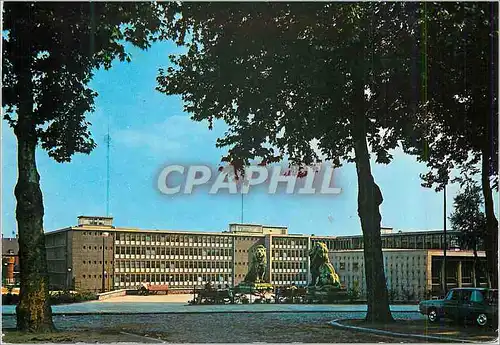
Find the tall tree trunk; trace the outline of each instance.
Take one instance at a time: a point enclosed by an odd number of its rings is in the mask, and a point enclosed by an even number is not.
[[[33,98],[33,79],[30,71],[32,59],[29,39],[17,39],[17,53],[24,58],[17,59],[16,67],[18,78],[19,101],[17,114],[18,118],[14,130],[17,139],[18,149],[18,179],[15,189],[15,195],[17,200],[16,217],[18,225],[19,243],[20,287],[20,301],[16,308],[18,331],[44,332],[53,330],[52,312],[49,303],[49,292],[43,220],[44,209],[35,157],[37,142],[36,125]],[[16,36],[16,30],[13,30],[13,37],[30,37],[25,35]],[[24,31],[28,28],[19,28]]]
[[[352,124],[352,131],[354,142],[355,157],[358,181],[358,213],[361,223],[363,235],[368,311],[366,317],[366,321],[373,322],[381,322],[385,323],[394,321],[390,311],[388,294],[384,269],[381,236],[381,216],[379,207],[383,200],[381,192],[372,175],[371,171],[368,148],[366,138],[364,111]]]
[[[495,215],[491,186],[490,185],[490,161],[488,148],[484,148],[482,151],[482,161],[481,178],[485,209],[487,227],[487,231],[485,243],[485,247],[487,268],[487,274],[490,283],[493,288],[498,288],[498,221]]]

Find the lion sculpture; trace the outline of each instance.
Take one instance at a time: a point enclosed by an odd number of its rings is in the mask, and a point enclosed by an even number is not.
[[[325,243],[320,242],[316,242],[313,247],[309,252],[310,260],[310,267],[311,271],[312,279],[310,286],[321,288],[327,286],[340,287],[340,279],[333,266],[330,262],[328,256],[328,249]]]
[[[252,255],[248,272],[244,279],[244,283],[259,283],[264,282],[264,278],[266,269],[266,262],[267,264],[266,255],[266,249],[264,245],[259,245],[252,250]]]

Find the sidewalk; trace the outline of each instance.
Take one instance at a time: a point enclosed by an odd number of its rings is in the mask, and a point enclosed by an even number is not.
[[[488,328],[482,328],[472,325],[461,325],[448,322],[441,322],[433,325],[426,320],[397,320],[392,324],[369,324],[364,322],[364,320],[342,319],[338,319],[330,322],[331,325],[337,328],[365,333],[370,333],[384,336],[399,337],[405,339],[411,338],[427,342],[441,342],[464,343],[489,342],[493,341],[498,342],[498,332]]]

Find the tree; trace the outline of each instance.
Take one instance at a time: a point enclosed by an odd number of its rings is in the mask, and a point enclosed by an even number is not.
[[[406,140],[408,152],[419,155],[421,161],[425,161],[430,170],[427,174],[423,175],[424,185],[428,187],[436,186],[436,190],[440,190],[449,182],[452,169],[459,168],[463,175],[473,175],[480,172],[487,224],[487,232],[486,249],[488,272],[494,286],[498,287],[498,222],[494,212],[492,189],[498,188],[498,9],[498,3],[468,3],[464,2],[448,3],[443,2],[425,6],[425,15],[422,20],[424,43],[425,74],[429,76],[426,80],[424,87],[426,97],[420,109],[415,130]]]
[[[474,254],[473,271],[473,282],[474,286],[478,286],[476,273],[477,269],[478,259],[477,250],[484,244],[486,232],[486,218],[481,209],[483,202],[481,195],[481,188],[475,183],[469,183],[463,192],[457,195],[454,199],[454,211],[450,218],[453,230],[461,231],[461,241],[463,247],[472,249]]]
[[[16,215],[19,237],[20,283],[20,301],[16,309],[18,330],[40,332],[54,330],[48,296],[48,280],[43,225],[44,208],[35,158],[36,147],[40,145],[57,162],[69,162],[74,153],[90,153],[95,146],[85,115],[94,110],[94,100],[97,94],[87,86],[93,75],[93,70],[102,66],[108,70],[114,58],[130,61],[130,57],[125,50],[125,43],[129,42],[143,49],[149,46],[149,41],[160,25],[157,7],[150,3],[21,3],[12,2],[4,4],[3,67],[3,104],[5,118],[14,131],[18,147],[18,181],[14,191],[17,200]]]
[[[187,49],[187,53],[171,57],[174,67],[159,71],[158,90],[168,95],[182,95],[186,110],[197,121],[208,120],[211,128],[213,119],[224,119],[229,126],[228,133],[216,143],[220,147],[229,146],[229,153],[222,159],[239,169],[257,159],[261,159],[260,164],[270,164],[288,158],[292,164],[305,165],[320,160],[310,143],[315,140],[323,155],[337,167],[343,162],[356,163],[358,182],[358,209],[363,235],[368,307],[367,321],[391,322],[381,246],[380,230],[382,194],[371,173],[370,151],[375,155],[378,163],[389,163],[392,157],[389,152],[411,127],[411,120],[419,102],[410,98],[418,88],[420,59],[413,53],[419,49],[418,4],[402,3],[257,3],[248,4],[184,3],[172,5],[180,14],[169,28],[170,37]]]

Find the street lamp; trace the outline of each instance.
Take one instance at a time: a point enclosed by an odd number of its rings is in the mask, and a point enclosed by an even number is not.
[[[444,284],[443,288],[445,296],[447,293],[447,239],[447,226],[446,201],[446,185],[445,183],[443,190],[443,235],[444,239],[443,248],[443,264]]]
[[[72,269],[73,268],[69,267],[67,269],[68,272],[67,277],[67,290],[70,291],[71,289],[71,273]]]
[[[8,264],[7,262],[4,262],[5,270],[5,272],[7,272],[7,268]],[[9,279],[7,274],[6,277],[5,282],[6,284],[9,283]]]
[[[102,235],[102,285],[101,292],[105,293],[105,273],[106,275],[105,266],[105,238],[109,236],[109,233],[107,232],[103,232]]]

